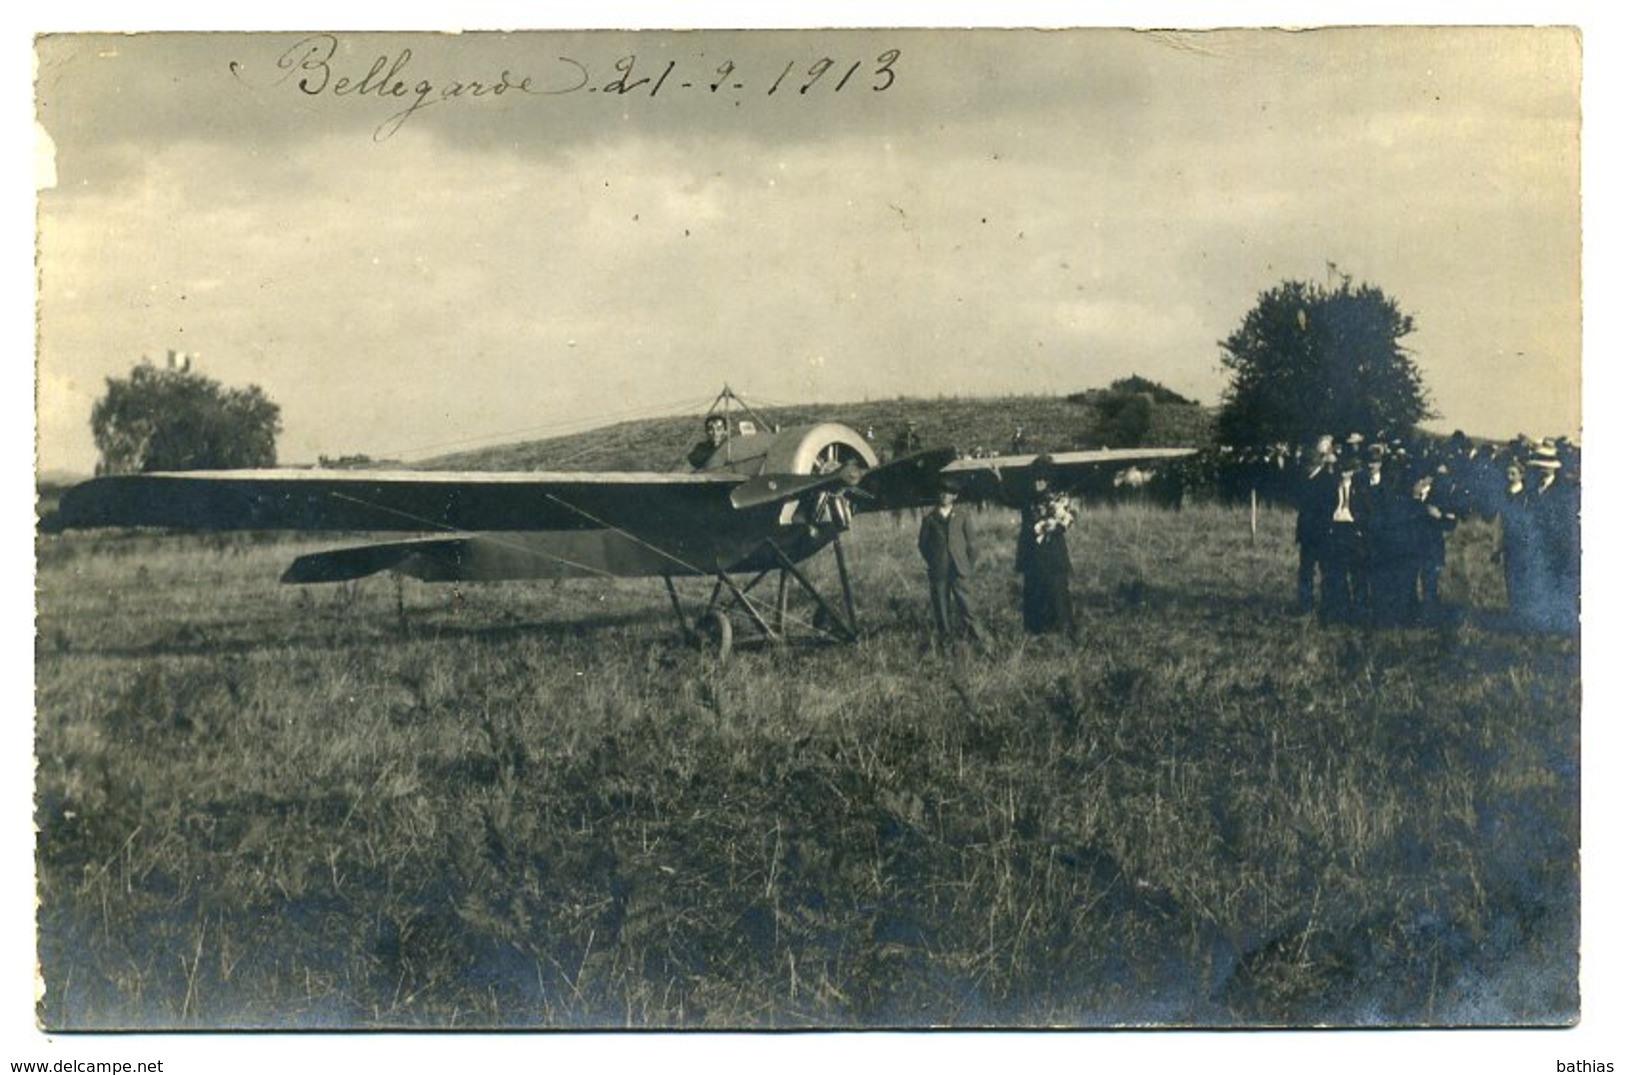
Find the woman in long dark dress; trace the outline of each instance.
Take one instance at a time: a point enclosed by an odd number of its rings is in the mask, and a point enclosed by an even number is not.
[[[1063,632],[1070,636],[1076,636],[1076,625],[1070,589],[1071,562],[1065,534],[1075,515],[1069,499],[1053,487],[1041,460],[1034,464],[1033,495],[1022,510],[1014,568],[1023,575],[1022,613],[1025,630],[1033,634]]]

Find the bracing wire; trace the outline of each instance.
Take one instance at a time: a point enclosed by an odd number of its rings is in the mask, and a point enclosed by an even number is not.
[[[495,432],[396,449],[386,454],[403,458],[443,452],[458,448],[471,449],[476,446],[518,438],[568,435],[622,422],[661,417],[678,417],[702,412],[710,397],[695,397],[654,405],[597,413],[587,418],[558,420],[517,429]]]
[[[588,573],[606,578],[617,578],[614,574],[603,569],[530,547],[504,538],[494,532],[487,531],[477,534],[483,539],[513,551],[576,568]],[[467,532],[430,518],[338,492],[332,492],[328,495],[337,500],[342,500],[396,516],[406,521],[414,523],[426,530],[451,534],[462,534]]]

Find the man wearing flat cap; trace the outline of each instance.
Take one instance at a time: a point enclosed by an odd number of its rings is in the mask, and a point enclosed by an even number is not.
[[[936,506],[926,513],[921,523],[918,546],[927,570],[935,637],[939,643],[952,643],[961,633],[972,641],[983,642],[983,629],[965,591],[965,581],[973,572],[977,556],[975,541],[967,511],[956,510],[959,488],[951,478],[939,483]]]

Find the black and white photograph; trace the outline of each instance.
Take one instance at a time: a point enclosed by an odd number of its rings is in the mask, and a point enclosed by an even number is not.
[[[1597,781],[1586,175],[1591,41],[1556,19],[1393,24],[66,30],[33,36],[33,723],[28,772],[36,1053],[145,1060],[173,1035],[223,1035],[233,1053],[312,1034],[421,1032],[427,1048],[564,1033],[1110,1031],[1111,1045],[1233,1030],[1258,1051],[1312,1028],[1392,1064],[1420,1033],[1497,1031],[1513,1070],[1605,1071],[1583,940],[1612,901],[1590,872]]]

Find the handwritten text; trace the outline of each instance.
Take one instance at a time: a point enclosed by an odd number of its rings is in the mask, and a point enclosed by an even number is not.
[[[797,97],[858,91],[885,92],[897,83],[901,51],[891,47],[870,58],[836,58],[826,55],[810,61],[793,60],[772,65],[669,59],[659,65],[641,61],[636,54],[622,55],[604,65],[600,76],[588,62],[562,56],[538,62],[532,72],[516,72],[508,67],[480,78],[435,79],[411,71],[416,57],[409,46],[375,56],[367,67],[348,67],[338,58],[341,41],[336,35],[323,33],[306,36],[278,56],[274,84],[289,84],[306,96],[377,102],[393,108],[372,132],[375,141],[384,141],[396,134],[410,118],[431,107],[461,101],[515,97],[557,97],[574,94],[597,94],[613,98],[653,98],[681,93],[734,98],[748,94]],[[233,60],[230,71],[247,82],[248,66]]]

